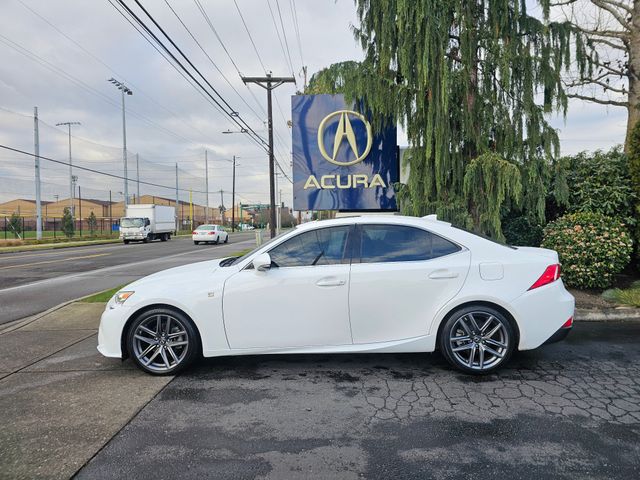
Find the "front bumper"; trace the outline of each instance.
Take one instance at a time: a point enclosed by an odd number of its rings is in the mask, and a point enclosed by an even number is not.
[[[121,342],[123,329],[131,312],[129,308],[124,305],[117,305],[112,308],[108,304],[101,317],[98,333],[98,344],[97,349],[104,357],[119,358],[123,358]]]

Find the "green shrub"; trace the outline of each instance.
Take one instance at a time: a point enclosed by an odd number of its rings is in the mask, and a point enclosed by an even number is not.
[[[567,182],[569,189],[569,212],[595,212],[611,217],[618,217],[629,225],[633,220],[633,209],[636,198],[633,189],[629,167],[629,160],[620,147],[616,147],[606,152],[599,150],[591,153],[583,152],[568,158]]]
[[[502,229],[507,243],[511,245],[520,246],[530,246],[537,247],[541,244],[543,236],[543,227],[524,216],[520,216],[516,217],[511,217],[503,220],[503,224]]]
[[[605,288],[611,285],[614,275],[622,271],[629,263],[632,250],[632,240],[623,223],[619,220],[596,213],[577,213],[566,215],[547,225],[544,230],[543,247],[553,249],[558,252],[562,265],[564,281],[567,285],[582,288]]]

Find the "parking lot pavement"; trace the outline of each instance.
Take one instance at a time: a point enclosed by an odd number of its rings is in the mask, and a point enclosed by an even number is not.
[[[76,303],[64,307],[16,329],[7,328],[0,333],[0,414],[2,421],[0,432],[0,478],[69,478],[83,465],[159,391],[170,381],[170,377],[159,378],[147,376],[134,369],[131,364],[101,357],[96,350],[96,331],[100,314],[105,305]]]
[[[131,477],[179,478],[355,478],[406,479],[451,478],[640,478],[640,323],[579,324],[566,342],[519,354],[505,371],[486,377],[466,376],[451,370],[438,355],[309,355],[208,359],[167,386],[79,472],[78,478],[95,479]]]

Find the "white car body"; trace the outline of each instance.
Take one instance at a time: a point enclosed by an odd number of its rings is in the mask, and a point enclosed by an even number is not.
[[[378,352],[431,352],[436,349],[439,327],[449,313],[464,305],[481,302],[493,306],[512,318],[517,326],[517,350],[527,350],[541,346],[574,315],[574,298],[565,290],[561,278],[530,291],[547,266],[558,263],[557,253],[551,250],[525,247],[508,247],[456,228],[431,216],[422,218],[389,215],[344,218],[303,224],[257,249],[231,266],[221,267],[220,259],[174,268],[140,279],[122,290],[135,292],[123,303],[109,302],[101,318],[98,350],[107,357],[124,357],[123,340],[128,322],[142,310],[161,305],[180,310],[194,322],[201,340],[204,357],[251,354]],[[355,263],[275,268],[265,271],[252,268],[254,259],[301,233],[341,225],[400,225],[426,230],[459,246],[459,250],[454,253],[424,261],[373,263]]]
[[[219,225],[208,224],[198,226],[192,233],[192,240],[197,243],[219,243],[228,241],[228,233]]]

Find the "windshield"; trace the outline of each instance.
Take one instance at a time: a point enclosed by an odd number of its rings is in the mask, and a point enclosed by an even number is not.
[[[144,220],[141,218],[122,218],[121,221],[120,226],[125,228],[130,227],[140,227],[144,226]]]
[[[224,260],[220,264],[220,266],[225,267],[239,263],[255,253],[256,252],[266,246],[271,244],[276,241],[289,232],[284,232],[256,247],[247,253],[239,257],[230,257]]]

